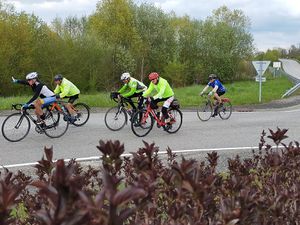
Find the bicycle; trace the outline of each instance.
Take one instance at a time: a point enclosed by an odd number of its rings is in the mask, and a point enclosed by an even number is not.
[[[57,115],[53,114],[50,110],[46,116],[43,124],[38,124],[34,114],[28,111],[34,108],[33,106],[22,110],[22,104],[13,104],[11,108],[20,112],[13,113],[6,118],[3,123],[1,128],[2,134],[6,140],[12,142],[16,142],[20,141],[25,138],[28,134],[31,126],[30,119],[34,123],[35,127],[35,131],[40,134],[45,133],[48,137],[53,138],[58,138],[65,134],[67,130],[69,125],[69,121],[63,122],[63,123],[56,119],[59,118],[61,114],[65,117],[65,113],[60,111],[56,111]]]
[[[132,117],[132,119],[131,128],[134,134],[139,137],[144,137],[152,130],[154,123],[155,120],[158,128],[162,127],[166,132],[171,133],[175,133],[181,128],[182,122],[182,113],[179,108],[180,107],[178,101],[174,99],[170,106],[168,110],[168,114],[170,118],[170,123],[166,123],[163,118],[163,116],[161,112],[157,113],[156,109],[152,109],[150,105],[150,102],[146,102],[146,108],[140,110],[135,113]]]
[[[113,131],[118,131],[122,129],[128,122],[128,117],[132,118],[133,110],[129,105],[127,98],[120,96],[117,92],[113,92],[110,94],[110,98],[117,103],[118,103],[117,106],[112,107],[109,109],[107,111],[104,118],[104,121],[107,128]]]
[[[76,112],[76,116],[74,121],[73,119],[65,106],[68,102],[63,101],[61,100],[57,100],[57,101],[49,105],[44,108],[45,109],[44,112],[47,118],[48,112],[54,112],[53,116],[54,115],[60,116],[59,115],[61,114],[56,114],[55,111],[60,111],[60,112],[64,111],[64,116],[63,118],[66,122],[68,119],[69,123],[70,123],[76,126],[83,126],[88,120],[90,116],[90,110],[89,106],[84,103],[81,103],[71,104],[72,109]],[[59,119],[61,118],[57,117],[57,121],[59,121]]]
[[[201,103],[200,104],[197,110],[197,114],[198,118],[202,121],[207,121],[211,118],[214,113],[216,107],[218,107],[217,112],[221,119],[226,120],[231,116],[232,112],[232,106],[231,102],[229,98],[222,98],[221,96],[222,103],[219,105],[215,105],[213,101],[207,93],[205,93],[202,97],[206,99]]]

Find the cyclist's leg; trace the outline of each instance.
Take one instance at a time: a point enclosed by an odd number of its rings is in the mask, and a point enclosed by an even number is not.
[[[174,96],[170,96],[172,97],[167,98],[163,105],[162,109],[162,113],[164,117],[164,118],[167,123],[171,121],[170,120],[168,113],[168,110],[171,104],[174,99]]]
[[[48,97],[41,99],[40,98],[38,102],[36,106],[35,104],[35,109],[37,110],[36,113],[39,119],[44,120],[45,120],[45,115],[42,109],[43,108],[51,104],[56,101],[56,97],[54,96],[50,96],[52,97]]]
[[[137,109],[132,100],[132,98],[137,97],[141,96],[140,95],[140,93],[135,93],[132,95],[127,97],[128,101],[128,102],[131,106],[134,111],[136,111],[136,109]]]
[[[45,119],[45,117],[42,109],[42,105],[44,101],[44,99],[41,99],[40,98],[36,99],[33,103],[33,104],[35,108],[34,110],[37,117],[38,122],[40,122],[40,121]]]
[[[214,97],[217,101],[216,105],[214,109],[214,112],[213,117],[218,115],[218,112],[219,106],[222,102],[220,95],[221,96],[226,92],[222,91],[217,90],[217,91],[214,95]]]
[[[66,107],[71,116],[75,116],[74,117],[76,116],[76,112],[73,107],[73,104],[75,101],[76,100],[79,98],[79,94],[76,94],[76,95],[68,97],[69,98],[68,100],[68,104],[67,102]]]

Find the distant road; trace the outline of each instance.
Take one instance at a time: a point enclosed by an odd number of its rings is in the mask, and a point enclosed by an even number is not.
[[[289,59],[279,59],[282,63],[283,70],[287,73],[300,81],[300,65],[297,61]]]
[[[288,111],[272,111],[250,112],[233,112],[232,117],[226,121],[214,117],[210,121],[202,122],[197,118],[196,112],[184,112],[182,129],[177,133],[173,134],[169,134],[155,126],[153,130],[144,138],[140,138],[135,136],[128,125],[118,132],[114,132],[107,129],[104,123],[104,113],[92,113],[90,119],[86,125],[82,127],[77,127],[71,126],[65,135],[58,139],[51,139],[44,135],[38,134],[32,129],[27,137],[22,141],[15,143],[8,142],[0,134],[0,165],[8,165],[13,164],[35,162],[41,159],[44,146],[53,146],[54,150],[54,156],[56,159],[63,158],[78,158],[100,156],[100,152],[96,148],[100,140],[119,140],[124,143],[126,152],[128,153],[137,151],[139,147],[143,147],[143,139],[149,143],[155,142],[160,148],[164,152],[168,146],[173,150],[209,149],[216,148],[236,148],[235,152],[241,154],[252,151],[246,147],[257,147],[260,140],[260,135],[262,130],[266,130],[269,136],[268,127],[276,131],[276,127],[285,128],[289,129],[288,134],[289,138],[286,142],[295,140],[299,141],[300,128],[299,123],[300,109],[295,109]],[[0,117],[0,123],[1,125],[5,117]],[[221,152],[227,154],[230,150]],[[274,145],[267,138],[269,144]]]

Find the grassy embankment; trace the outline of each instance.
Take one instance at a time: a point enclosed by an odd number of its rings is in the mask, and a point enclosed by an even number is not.
[[[228,83],[224,85],[227,89],[226,97],[230,98],[235,106],[239,105],[258,104],[259,87],[259,83],[254,81],[242,81],[240,82]],[[276,99],[280,99],[284,92],[293,86],[292,82],[290,82],[286,77],[282,77],[274,78],[268,75],[267,82],[262,83],[262,103],[268,102]],[[197,85],[181,88],[176,88],[174,89],[176,97],[179,99],[180,103],[183,108],[188,107],[193,107],[198,105],[200,101],[199,93],[203,89],[204,85]],[[80,94],[80,102],[84,102],[93,107],[109,107],[115,104],[109,97],[109,93],[98,93],[94,94]],[[24,103],[30,99],[30,96],[16,96],[12,97],[5,97],[7,98],[0,97],[0,110],[10,109],[12,103]]]

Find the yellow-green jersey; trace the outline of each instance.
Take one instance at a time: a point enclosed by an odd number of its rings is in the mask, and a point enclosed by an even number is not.
[[[56,86],[55,90],[54,91],[55,94],[59,94],[60,96],[60,98],[69,97],[76,95],[78,95],[80,92],[80,90],[70,81],[65,78],[63,78],[61,84]]]
[[[155,99],[159,99],[168,98],[175,95],[172,89],[167,80],[161,77],[159,77],[158,83],[155,85],[152,81],[150,84],[147,90],[144,92],[143,97],[148,97],[154,89],[155,89],[157,93],[152,97]]]
[[[134,94],[137,93],[139,93],[145,91],[147,88],[147,86],[143,84],[143,83],[132,77],[131,77],[129,82],[127,84],[123,85],[121,89],[118,92],[124,97],[129,97]]]

